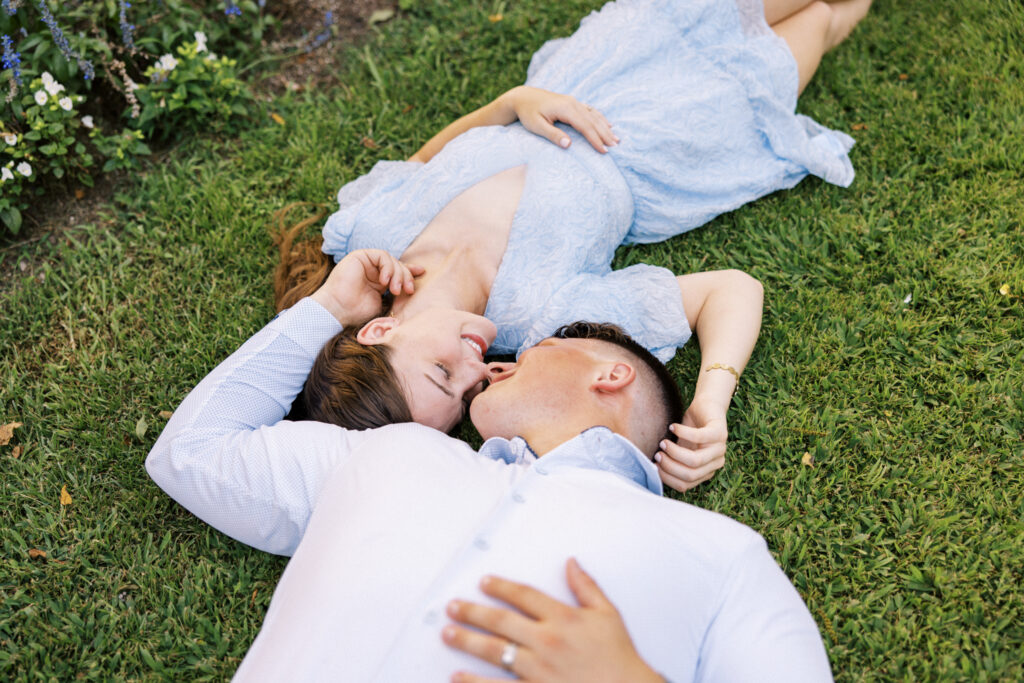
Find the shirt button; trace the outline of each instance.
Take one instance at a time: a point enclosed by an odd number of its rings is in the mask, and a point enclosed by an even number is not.
[[[535,466],[534,468],[537,473],[541,475],[547,475],[548,471],[545,467],[541,466]]]
[[[490,546],[487,541],[483,538],[477,538],[474,542],[474,546],[480,550],[484,550],[484,551],[488,550]]]
[[[512,497],[513,501],[517,503],[524,503],[525,499],[520,493],[516,492],[512,494]]]

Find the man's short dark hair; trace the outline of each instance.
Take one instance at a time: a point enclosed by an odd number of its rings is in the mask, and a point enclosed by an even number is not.
[[[553,337],[567,339],[591,339],[613,344],[625,350],[638,359],[652,372],[657,382],[660,393],[661,402],[666,412],[665,437],[674,441],[674,436],[668,429],[670,423],[682,421],[683,409],[682,396],[677,384],[665,366],[649,351],[630,337],[624,330],[613,324],[578,321],[560,327],[553,333]]]

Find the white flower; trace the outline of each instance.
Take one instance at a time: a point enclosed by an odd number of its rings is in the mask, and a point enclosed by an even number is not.
[[[215,54],[211,52],[204,59],[209,62],[216,61],[217,58]]]
[[[196,31],[194,35],[196,42],[196,49],[197,53],[207,52],[207,38],[204,32],[200,31]]]
[[[73,107],[73,103],[69,97],[65,97],[60,99],[58,103],[61,108],[66,111],[71,111]]]
[[[52,75],[48,72],[42,72],[41,79],[44,86],[56,82]]]
[[[30,176],[32,173],[32,169],[30,165],[26,162],[22,162],[17,165],[16,170],[22,175],[26,177]]]
[[[94,129],[94,123],[92,115],[86,115],[81,118],[81,122],[84,127],[90,129]]]
[[[161,57],[157,65],[159,69],[168,72],[174,70],[178,63],[177,59],[168,53],[162,56]]]
[[[8,146],[13,146],[17,144],[17,136],[14,134],[3,134],[3,138]]]
[[[64,86],[55,80],[51,80],[50,82],[44,84],[44,89],[51,95],[55,96],[61,92],[65,90]]]
[[[34,93],[34,97],[37,105],[41,106],[45,105],[48,101],[48,97],[47,93],[42,90],[39,90]]]
[[[14,180],[14,176],[9,167],[3,167],[0,171],[0,181]]]
[[[126,89],[129,93],[134,91],[138,89],[139,85],[131,79],[127,78],[125,83]]]

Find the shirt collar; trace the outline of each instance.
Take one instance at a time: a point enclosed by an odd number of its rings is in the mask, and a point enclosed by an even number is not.
[[[563,467],[574,467],[607,471],[617,474],[658,495],[663,493],[662,483],[656,465],[627,439],[602,426],[596,426],[588,429],[572,439],[563,443],[545,455],[541,461],[546,469],[552,470]],[[480,449],[480,454],[513,465],[532,466],[539,459],[523,438],[517,436],[510,440],[498,437],[489,438]]]

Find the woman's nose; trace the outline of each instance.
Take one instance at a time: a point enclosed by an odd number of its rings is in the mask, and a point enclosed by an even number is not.
[[[516,362],[492,362],[487,365],[488,376],[491,382],[498,381],[506,375],[516,367]]]

